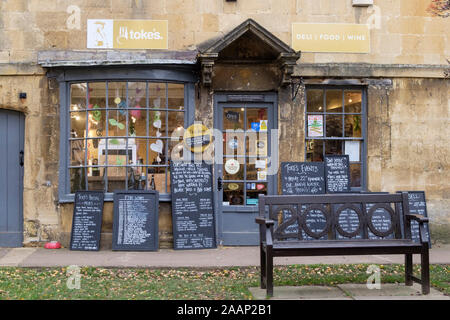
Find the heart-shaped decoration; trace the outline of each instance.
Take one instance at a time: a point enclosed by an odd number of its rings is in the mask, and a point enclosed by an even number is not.
[[[152,151],[153,149],[153,151],[158,153],[162,153],[163,145],[163,144],[162,140],[157,140],[156,142],[151,144],[150,147]]]
[[[161,120],[157,120],[153,122],[153,126],[156,128],[160,129],[161,127]]]

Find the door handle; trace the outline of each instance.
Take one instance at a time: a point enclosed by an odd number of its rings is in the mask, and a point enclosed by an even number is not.
[[[22,149],[19,153],[19,163],[22,168],[24,165],[24,152]]]
[[[223,185],[222,184],[222,178],[219,177],[217,181],[217,187],[218,191],[222,190]]]

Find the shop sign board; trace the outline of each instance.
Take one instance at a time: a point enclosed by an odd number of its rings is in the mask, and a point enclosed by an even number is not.
[[[204,162],[199,163],[191,162],[173,161],[170,165],[170,170],[172,201],[172,213],[173,227],[174,249],[200,249],[215,248],[216,244],[213,196],[212,165]]]
[[[113,224],[113,237],[112,250],[139,251],[157,251],[159,248],[158,215],[159,201],[159,195],[158,191],[129,190],[130,191],[118,191],[114,193]]]
[[[168,20],[128,20],[122,19],[118,20],[108,19],[87,19],[87,48],[94,49],[168,49]]]
[[[70,250],[91,251],[98,251],[100,247],[100,237],[103,211],[104,197],[104,193],[100,191],[77,191],[75,197],[70,244]]]
[[[368,24],[329,23],[292,23],[292,48],[297,51],[307,52],[330,53],[370,53],[370,30]]]
[[[341,193],[350,192],[350,172],[349,165],[350,163],[348,155],[326,155],[325,158],[325,171],[326,189],[327,193]]]

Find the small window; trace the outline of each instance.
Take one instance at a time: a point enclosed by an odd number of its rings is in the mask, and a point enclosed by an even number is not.
[[[86,82],[70,83],[69,108],[68,168],[71,194],[81,190],[103,190],[107,192],[130,189],[157,190],[162,194],[170,194],[170,157],[172,149],[181,144],[185,121],[185,85],[176,83],[141,81],[106,81],[102,82]],[[172,136],[175,131],[179,139]]]
[[[306,161],[323,161],[326,155],[341,155],[345,154],[349,155],[350,163],[351,187],[356,190],[364,188],[364,177],[365,159],[364,155],[365,139],[363,134],[365,131],[364,90],[356,88],[326,87],[319,87],[311,86],[306,88]]]

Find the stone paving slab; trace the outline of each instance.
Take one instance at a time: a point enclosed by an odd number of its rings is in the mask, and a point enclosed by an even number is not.
[[[385,284],[381,283],[380,289],[368,289],[365,284],[343,284],[336,286],[345,292],[356,300],[378,300],[382,299],[397,300],[450,300],[450,297],[433,288],[430,288],[430,294],[424,296],[421,292],[421,285],[416,283],[411,286],[406,286],[403,284]]]
[[[436,289],[431,288],[429,295],[421,295],[421,287],[418,283],[411,286],[406,286],[403,284],[381,284],[381,289],[368,289],[365,284],[342,284],[335,287],[325,286],[278,286],[274,287],[274,296],[268,300],[450,300],[450,297],[445,295]],[[267,299],[266,294],[266,290],[258,287],[248,288],[255,300],[263,300]]]
[[[274,287],[274,296],[269,299],[272,300],[350,300],[351,298],[345,295],[343,291],[336,287],[322,286],[281,286],[279,287]],[[266,299],[266,289],[262,289],[257,287],[248,288],[254,299],[261,300]]]

